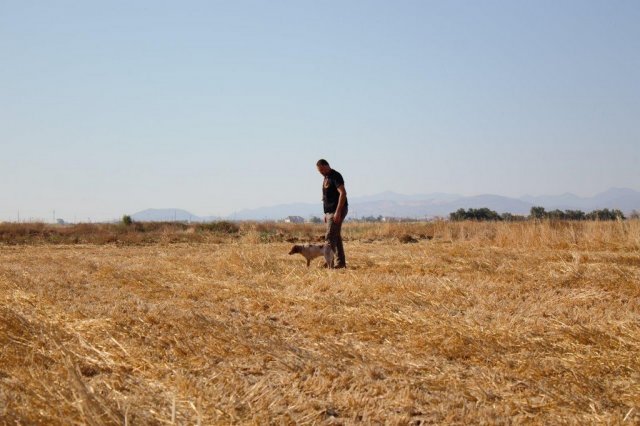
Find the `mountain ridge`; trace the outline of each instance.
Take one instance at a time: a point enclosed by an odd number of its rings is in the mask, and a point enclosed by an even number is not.
[[[629,188],[610,188],[591,197],[581,197],[571,193],[552,195],[509,197],[493,194],[484,194],[471,196],[443,193],[405,195],[391,191],[350,198],[349,203],[349,217],[379,216],[421,218],[446,217],[451,213],[461,208],[481,208],[485,207],[498,212],[525,215],[529,214],[531,207],[540,206],[548,210],[581,210],[587,212],[598,209],[618,209],[627,214],[634,210],[640,210],[640,192]],[[219,220],[277,220],[292,216],[301,216],[307,218],[313,216],[323,216],[322,205],[318,203],[290,203],[240,210],[225,217],[217,216],[199,216],[182,209],[147,209],[132,215],[134,221],[184,221],[203,222]]]

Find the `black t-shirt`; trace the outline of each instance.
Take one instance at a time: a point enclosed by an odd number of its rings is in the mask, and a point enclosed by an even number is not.
[[[323,205],[325,213],[334,213],[337,209],[339,198],[339,193],[337,189],[339,186],[344,185],[344,179],[340,173],[332,169],[328,176],[325,176],[323,183]],[[345,207],[348,207],[348,203],[345,199]]]

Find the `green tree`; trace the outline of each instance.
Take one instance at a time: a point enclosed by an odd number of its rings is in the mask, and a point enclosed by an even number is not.
[[[606,221],[615,220],[624,220],[625,218],[623,212],[618,209],[610,210],[607,208],[599,210],[595,210],[586,215],[587,219],[594,220]]]
[[[544,208],[545,207],[535,206],[531,208],[530,213],[530,217],[533,219],[541,220],[545,218],[546,218],[547,214]]]
[[[527,220],[524,216],[520,215],[515,215],[511,213],[507,212],[506,212],[501,215],[501,220],[511,222]]]
[[[558,209],[554,210],[547,213],[547,217],[550,219],[557,220],[562,220],[566,219],[566,217],[565,212],[562,211]]]
[[[465,209],[461,208],[455,212],[451,212],[449,216],[451,221],[461,221],[466,219],[466,213]]]
[[[586,215],[583,211],[579,210],[566,210],[565,212],[565,216],[567,220],[584,220],[586,217]]]
[[[450,220],[455,221],[469,220],[484,221],[498,221],[502,220],[501,216],[496,212],[485,207],[486,208],[478,208],[480,209],[471,208],[467,210],[463,209],[459,209],[455,212],[449,213]]]

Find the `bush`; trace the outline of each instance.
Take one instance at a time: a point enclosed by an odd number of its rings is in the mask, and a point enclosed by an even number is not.
[[[531,208],[530,213],[530,218],[539,220],[543,219],[547,217],[547,214],[544,208],[545,207],[536,206]]]
[[[502,220],[507,222],[524,221],[527,219],[525,216],[520,215],[516,215],[506,212],[501,215]]]
[[[217,222],[205,223],[197,225],[196,230],[224,234],[235,234],[239,232],[240,228],[237,224],[227,221],[219,221]]]
[[[126,226],[130,226],[133,222],[131,216],[127,215],[123,215],[122,219],[122,223]]]
[[[542,207],[531,207],[530,218],[539,220],[548,219],[557,221],[560,220],[570,220],[574,221],[591,220],[605,221],[614,220],[624,220],[625,218],[623,212],[617,209],[610,210],[606,208],[599,210],[595,210],[587,214],[580,210],[568,210],[562,211],[558,209],[548,212]]]
[[[407,244],[410,243],[416,243],[419,241],[412,236],[408,234],[405,234],[398,238],[401,243]]]
[[[501,216],[495,211],[491,210],[487,208],[483,208],[477,209],[471,208],[467,210],[462,208],[450,214],[450,220],[455,221],[469,220],[484,221],[498,221],[502,220]]]
[[[620,210],[616,209],[610,210],[605,208],[601,210],[595,210],[590,213],[586,215],[587,219],[604,221],[611,220],[624,220],[625,218],[624,214]]]

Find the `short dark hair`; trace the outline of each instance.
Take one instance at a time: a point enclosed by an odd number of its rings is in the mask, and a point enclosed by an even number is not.
[[[329,164],[326,159],[321,159],[317,161],[316,166],[329,166]]]

